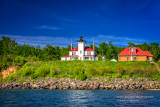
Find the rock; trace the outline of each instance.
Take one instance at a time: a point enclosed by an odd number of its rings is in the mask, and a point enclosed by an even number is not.
[[[39,89],[40,85],[34,84],[32,85],[33,89]]]
[[[87,85],[87,83],[85,82],[83,82],[82,87],[86,87]]]
[[[84,90],[82,89],[93,90],[129,90],[136,90],[153,89],[160,89],[160,85],[159,81],[151,81],[150,79],[146,78],[132,78],[128,79],[116,78],[110,78],[109,82],[108,80],[107,82],[108,78],[103,78],[97,77],[99,78],[93,78],[82,81],[74,79],[65,78],[61,78],[57,80],[56,78],[51,78],[39,79],[38,78],[36,82],[31,82],[34,81],[30,78],[25,80],[27,81],[23,83],[21,83],[14,81],[7,83],[0,83],[0,89],[54,89],[52,90],[58,89],[62,90],[71,89],[77,89]],[[18,80],[20,79],[15,79]],[[106,82],[103,82],[104,81]]]

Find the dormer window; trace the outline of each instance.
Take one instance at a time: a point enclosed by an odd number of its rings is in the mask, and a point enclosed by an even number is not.
[[[134,52],[134,49],[132,47],[131,52]]]

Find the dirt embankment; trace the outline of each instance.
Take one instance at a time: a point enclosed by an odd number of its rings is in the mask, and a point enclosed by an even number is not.
[[[2,78],[6,78],[5,77],[13,75],[16,71],[16,68],[13,66],[11,66],[5,70],[1,70],[2,76]]]

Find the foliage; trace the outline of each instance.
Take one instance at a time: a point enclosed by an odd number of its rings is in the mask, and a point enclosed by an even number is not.
[[[12,39],[8,37],[2,36],[2,38],[0,40],[0,67],[3,69],[5,69],[11,65],[18,66],[16,65],[20,66],[24,65],[27,62],[46,61],[51,61],[60,60],[60,57],[63,56],[68,55],[68,51],[69,51],[71,47],[70,45],[67,47],[61,47],[57,46],[47,45],[43,48],[40,48],[40,46],[34,47],[27,44],[22,45],[18,45],[15,40],[12,40]],[[116,59],[118,59],[118,54],[125,48],[114,46],[111,41],[108,44],[104,42],[100,43],[98,48],[96,45],[95,47],[95,51],[97,51],[98,55],[101,55],[106,56],[106,59],[109,60],[113,58]],[[147,43],[136,45],[133,43],[129,42],[128,45],[128,46],[132,46],[139,47],[144,51],[148,51],[152,53],[153,55],[153,60],[156,61],[160,60],[160,50],[159,43],[155,43],[155,42],[148,44]],[[91,48],[93,48],[93,45],[90,45]],[[103,59],[99,57],[98,57],[99,60]]]
[[[102,56],[99,56],[98,54],[98,61],[102,61]]]
[[[5,80],[10,80],[14,78],[18,78],[21,77],[26,78],[27,77],[36,78],[53,77],[64,78],[62,77],[69,78],[73,78],[81,80],[83,80],[87,78],[98,77],[108,77],[119,78],[128,76],[129,77],[142,77],[155,78],[160,80],[160,74],[154,64],[150,64],[150,62],[122,62],[102,61],[59,61],[56,61],[52,62],[33,62],[27,63],[19,70],[13,76]]]

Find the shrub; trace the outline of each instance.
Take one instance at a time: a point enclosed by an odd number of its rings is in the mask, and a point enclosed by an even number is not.
[[[3,61],[2,63],[1,61],[0,67],[3,69],[7,69],[7,64]]]
[[[118,66],[117,71],[118,73],[122,75],[124,72],[124,71],[122,66]]]
[[[55,68],[55,72],[57,76],[60,72],[60,68]]]
[[[112,73],[111,69],[109,68],[111,67],[104,67],[100,70],[99,74],[102,75],[104,75],[105,73],[109,74],[107,73]]]
[[[4,77],[3,76],[1,72],[0,73],[0,78]]]
[[[127,67],[125,70],[125,74],[127,74],[130,78],[132,76],[134,72],[133,73],[133,68],[131,67]]]
[[[42,66],[44,65],[41,66],[36,69],[34,74],[35,78],[40,77],[44,77],[51,72],[50,71],[50,70],[48,66]]]
[[[98,61],[102,61],[102,56],[98,56]]]
[[[85,74],[84,75],[85,71],[83,68],[79,67],[75,67],[73,71],[73,77],[77,79],[82,80],[86,79],[86,75]]]
[[[52,65],[50,68],[50,77],[54,77],[56,75],[56,71],[54,67]]]
[[[88,71],[93,75],[97,75],[98,73],[95,68],[92,67],[91,69],[90,67]]]
[[[22,71],[21,69],[22,75],[23,77],[27,76],[32,75],[34,71],[34,67],[32,66],[24,66]]]
[[[137,66],[133,67],[133,71],[136,75],[139,71],[138,66],[136,67]]]
[[[22,65],[26,62],[24,57],[18,56],[15,58],[15,61],[16,65]]]

